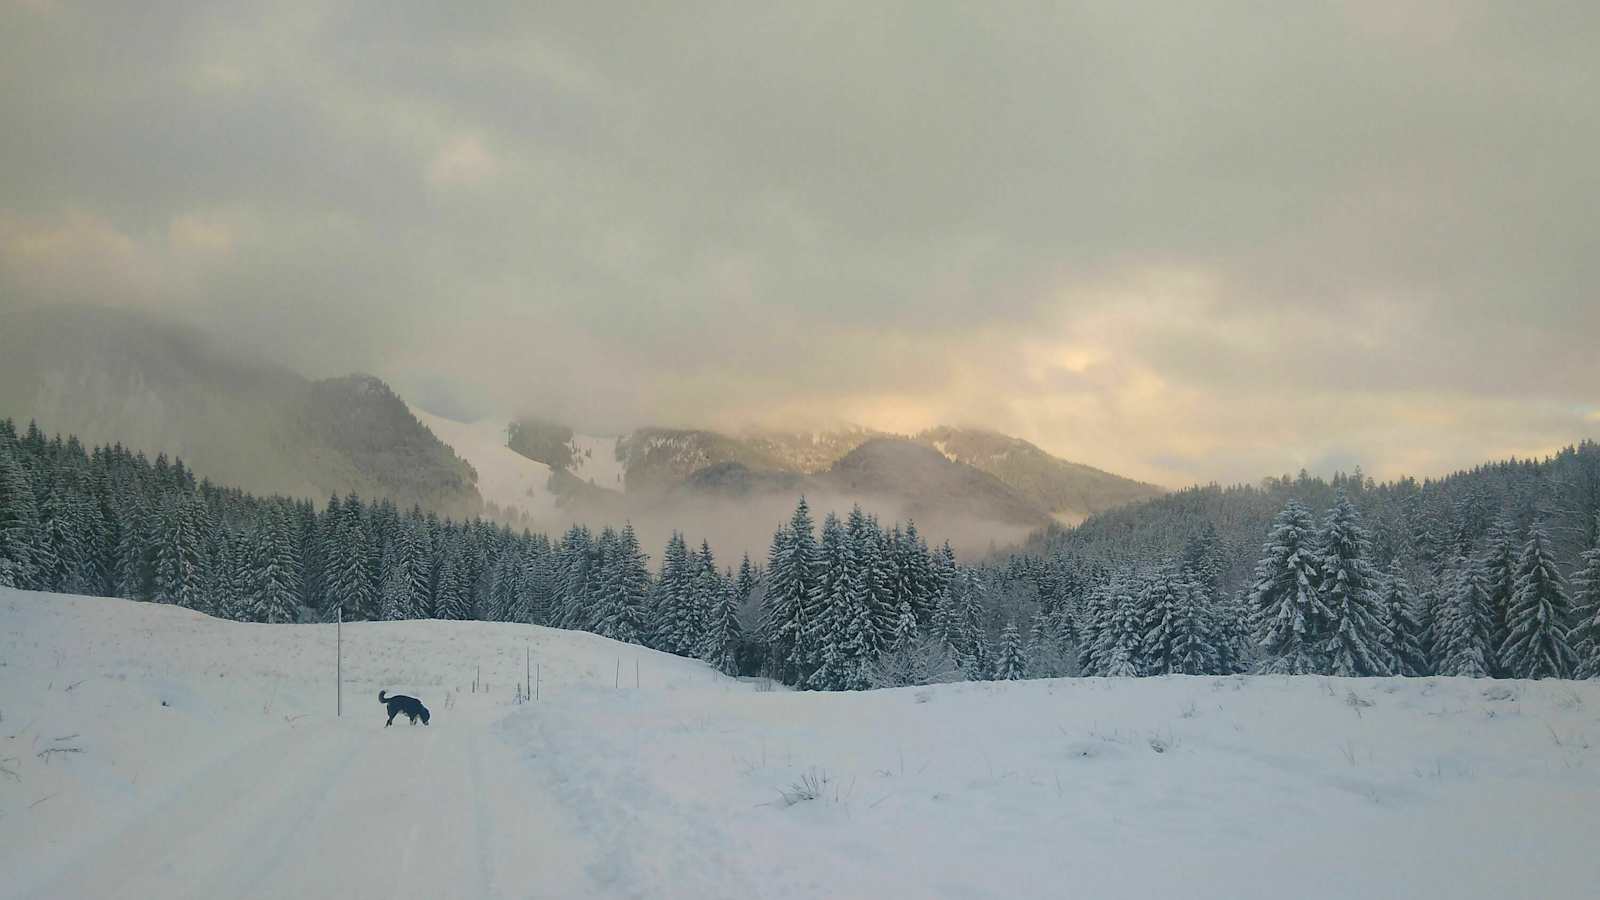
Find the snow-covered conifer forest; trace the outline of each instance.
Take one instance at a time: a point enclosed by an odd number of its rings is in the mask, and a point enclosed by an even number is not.
[[[1001,558],[958,562],[948,545],[932,546],[913,523],[884,523],[858,507],[840,514],[811,510],[803,499],[774,533],[766,559],[719,559],[711,546],[675,532],[655,566],[630,526],[571,529],[558,536],[517,532],[479,520],[459,522],[350,495],[318,505],[299,498],[259,497],[197,480],[180,460],[148,459],[119,446],[95,447],[0,422],[0,586],[170,603],[234,620],[273,623],[434,618],[528,623],[578,630],[709,662],[728,674],[764,675],[804,690],[846,690],[952,681],[1069,676],[1220,675],[1251,672],[1353,676],[1589,677],[1600,673],[1600,446],[1588,441],[1545,460],[1507,460],[1434,481],[1374,483],[1360,475],[1269,479],[1259,487],[1195,488],[1093,517],[1077,530],[1043,533],[1020,552]]]

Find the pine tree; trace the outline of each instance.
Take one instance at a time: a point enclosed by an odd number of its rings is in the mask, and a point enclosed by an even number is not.
[[[815,667],[815,653],[810,642],[812,619],[822,601],[822,569],[808,506],[802,496],[788,525],[775,533],[769,555],[768,582],[763,602],[765,616],[762,632],[770,648],[777,673],[783,682],[801,684]]]
[[[1245,594],[1240,592],[1232,595],[1219,594],[1212,610],[1213,630],[1216,636],[1218,653],[1218,672],[1222,674],[1236,674],[1248,671],[1252,664],[1254,648],[1249,625],[1249,605]]]
[[[1015,681],[1023,679],[1027,677],[1029,663],[1020,634],[1014,622],[1007,624],[1002,631],[999,651],[995,669],[995,680]]]
[[[1504,645],[1509,635],[1508,613],[1516,588],[1518,557],[1516,542],[1516,528],[1510,520],[1502,517],[1491,526],[1486,536],[1486,545],[1480,564],[1492,611],[1491,647],[1498,648]],[[1489,660],[1491,673],[1498,676],[1505,675],[1497,654]]]
[[[1392,562],[1384,579],[1379,602],[1387,611],[1391,637],[1388,653],[1395,663],[1394,674],[1415,677],[1426,675],[1430,671],[1428,657],[1424,650],[1422,642],[1423,626],[1413,606],[1412,600],[1414,593],[1397,560]]]
[[[385,546],[381,559],[380,569],[383,574],[380,586],[380,619],[384,621],[395,621],[407,618],[406,612],[412,607],[411,584],[407,561],[401,556],[397,541],[392,537]]]
[[[115,595],[126,599],[147,601],[153,599],[154,564],[152,535],[157,531],[155,516],[140,490],[131,490],[126,504],[125,521],[116,551],[116,563],[113,578]]]
[[[1535,679],[1564,677],[1575,666],[1575,655],[1568,641],[1568,632],[1571,604],[1542,522],[1534,521],[1518,563],[1516,583],[1507,614],[1508,636],[1499,649],[1500,670],[1511,677]]]
[[[1371,546],[1359,514],[1344,492],[1340,491],[1327,515],[1319,540],[1321,552],[1322,600],[1330,615],[1327,654],[1333,675],[1349,677],[1392,675],[1395,663],[1389,650],[1394,641],[1386,610],[1380,601],[1381,578],[1370,562]]]
[[[36,558],[43,564],[38,566],[38,582],[43,589],[68,593],[81,593],[85,586],[84,572],[90,549],[82,541],[83,525],[76,519],[81,510],[66,479],[58,475],[56,482],[45,493],[39,508],[39,531],[36,543]]]
[[[1322,578],[1310,511],[1296,500],[1290,500],[1276,518],[1256,570],[1252,595],[1256,636],[1265,656],[1260,668],[1265,672],[1295,674],[1319,674],[1327,672],[1326,645],[1333,616],[1321,597]]]
[[[803,686],[817,690],[842,690],[853,660],[847,653],[845,646],[856,606],[864,589],[861,565],[855,554],[857,549],[837,517],[831,512],[824,516],[818,548],[821,575],[820,598],[815,614],[807,620],[807,640],[814,654],[816,664]]]
[[[742,639],[742,628],[739,618],[740,601],[738,591],[732,579],[721,579],[718,593],[711,607],[701,657],[726,675],[738,675],[738,649]]]
[[[293,537],[288,512],[280,506],[267,510],[258,529],[254,546],[248,549],[253,552],[253,561],[250,567],[249,598],[252,607],[249,616],[253,621],[271,623],[288,623],[296,620],[296,607],[302,594],[302,568]]]
[[[748,553],[745,553],[742,559],[736,582],[736,597],[740,608],[749,603],[754,595],[759,579],[755,568],[751,562]]]
[[[661,573],[656,592],[656,626],[655,647],[666,652],[684,655],[691,653],[697,645],[701,630],[697,627],[694,588],[696,568],[681,532],[673,531],[663,553]]]
[[[204,609],[205,604],[202,592],[207,576],[204,540],[210,529],[203,503],[198,497],[187,494],[167,494],[156,523],[158,534],[154,550],[154,598],[157,602],[176,604],[195,609]]]
[[[1493,625],[1492,602],[1478,562],[1459,554],[1454,567],[1450,594],[1439,603],[1435,653],[1440,657],[1437,669],[1440,675],[1482,678],[1489,676],[1490,636]]]
[[[1589,549],[1581,554],[1584,565],[1574,578],[1575,594],[1575,624],[1570,634],[1570,640],[1574,648],[1576,663],[1574,671],[1575,678],[1600,678],[1600,538],[1597,538]],[[1600,534],[1600,514],[1596,514],[1596,532]]]
[[[886,651],[898,653],[907,651],[918,643],[919,637],[917,620],[910,601],[903,598],[899,605],[895,622]]]
[[[31,474],[5,442],[0,442],[0,587],[32,588],[36,582],[36,542],[39,529],[37,502]]]
[[[627,524],[617,537],[613,556],[604,564],[596,632],[603,636],[630,643],[644,643],[647,623],[647,603],[651,587],[646,556],[641,552],[632,524]]]
[[[433,617],[445,620],[464,620],[470,617],[470,589],[462,545],[463,537],[461,533],[447,526],[438,537],[438,568],[434,586]]]
[[[1218,674],[1222,671],[1213,610],[1208,605],[1206,588],[1186,574],[1194,570],[1186,568],[1157,575],[1147,588],[1149,625],[1143,644],[1144,668],[1148,674],[1184,674],[1189,675]]]
[[[375,592],[372,579],[376,566],[368,559],[371,553],[361,500],[352,492],[342,503],[330,502],[323,521],[320,555],[323,566],[321,584],[330,614],[341,609],[345,620],[365,618],[375,605]],[[464,604],[470,599],[462,596],[462,618],[466,617]],[[460,578],[460,571],[452,568],[452,578]],[[461,564],[458,557],[454,562],[457,567]]]

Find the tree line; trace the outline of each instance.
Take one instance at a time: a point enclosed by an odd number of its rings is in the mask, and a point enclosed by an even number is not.
[[[959,564],[948,543],[933,550],[912,523],[884,525],[860,508],[816,522],[804,497],[773,537],[765,564],[719,565],[710,546],[673,532],[655,568],[632,529],[572,527],[558,538],[474,519],[460,522],[349,495],[325,502],[255,496],[198,480],[182,463],[113,446],[93,448],[0,421],[0,585],[177,604],[227,618],[264,622],[437,618],[519,622],[582,630],[710,662],[727,673],[766,674],[802,689],[847,690],[942,681],[1083,675],[1229,674],[1250,671],[1345,675],[1593,676],[1600,673],[1600,519],[1574,530],[1570,511],[1586,503],[1578,473],[1600,450],[1590,443],[1538,466],[1514,462],[1438,482],[1376,486],[1361,478],[1271,480],[1259,489],[1199,489],[1093,518],[1077,531],[1044,536],[1056,545],[979,565]],[[1242,566],[1237,534],[1252,516],[1226,514],[1279,492],[1289,495],[1271,521],[1257,525],[1258,551]],[[1434,518],[1395,518],[1396,511],[1449,511]],[[1302,497],[1327,501],[1320,523]],[[1191,515],[1196,496],[1212,505],[1205,515]],[[1128,539],[1110,553],[1107,532]]]
[[[830,514],[820,547],[815,545],[803,499],[791,525],[779,530],[767,570],[744,557],[737,569],[720,567],[707,543],[692,550],[682,533],[673,533],[655,572],[631,525],[594,531],[576,524],[558,539],[477,519],[457,522],[414,508],[403,512],[389,502],[333,496],[319,509],[308,500],[256,496],[198,479],[180,460],[147,457],[118,445],[87,449],[75,438],[48,437],[32,422],[24,432],[0,420],[0,586],[171,603],[225,618],[270,623],[431,618],[521,622],[576,629],[709,661],[727,673],[769,672],[804,687],[847,688],[879,683],[876,662],[884,652],[905,649],[927,624],[957,569],[948,545],[934,555],[913,526],[884,528],[857,508],[846,527]],[[784,593],[804,599],[792,609],[782,601]]]

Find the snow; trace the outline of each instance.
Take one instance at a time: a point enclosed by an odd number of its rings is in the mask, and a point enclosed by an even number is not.
[[[1590,844],[1600,822],[1600,683],[1293,677],[1078,679],[949,685],[855,694],[791,693],[721,676],[701,664],[588,635],[520,625],[423,621],[344,626],[344,717],[334,717],[334,626],[232,624],[171,606],[0,590],[0,763],[15,775],[0,777],[0,896],[481,897],[870,897],[1091,896],[1100,897],[1589,896],[1600,869]],[[433,710],[432,725],[383,727],[378,689],[417,695]],[[527,649],[540,668],[540,700],[514,703]],[[805,778],[817,785],[814,800],[796,795]],[[480,666],[487,693],[471,691]]]
[[[448,445],[478,472],[478,491],[485,501],[505,508],[518,510],[541,521],[551,519],[556,513],[556,496],[548,488],[550,467],[525,457],[506,447],[506,424],[511,419],[490,417],[474,423],[464,423],[428,413],[412,406],[411,413],[437,437]]]
[[[571,444],[574,450],[574,465],[570,472],[582,480],[588,481],[599,487],[615,491],[624,491],[624,465],[618,460],[616,450],[619,438],[574,434]]]

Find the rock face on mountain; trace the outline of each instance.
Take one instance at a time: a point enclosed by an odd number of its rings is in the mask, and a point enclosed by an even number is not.
[[[468,515],[482,508],[472,469],[412,416],[403,401],[380,380],[364,374],[314,381],[173,323],[118,309],[52,307],[0,313],[0,416],[36,421],[52,432],[77,434],[86,444],[118,442],[139,451],[179,456],[200,476],[251,491],[320,499],[353,491],[370,498],[387,497],[402,505],[420,504],[443,514]]]

